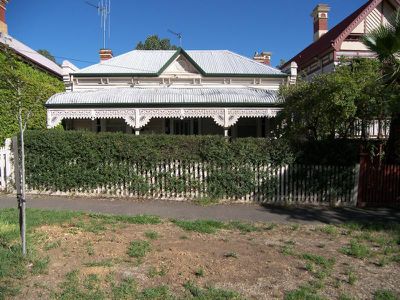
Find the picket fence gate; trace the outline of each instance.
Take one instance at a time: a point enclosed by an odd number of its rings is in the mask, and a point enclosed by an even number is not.
[[[11,179],[13,171],[12,168],[12,158],[11,143],[11,139],[7,139],[5,142],[5,146],[0,148],[0,191],[4,191],[11,187],[10,186]]]

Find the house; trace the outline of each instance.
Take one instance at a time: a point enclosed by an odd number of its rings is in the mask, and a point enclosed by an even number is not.
[[[339,62],[341,58],[364,57],[371,58],[376,55],[369,51],[365,45],[361,41],[362,36],[383,24],[388,24],[388,21],[400,5],[400,0],[370,0],[334,27],[329,30],[328,23],[330,8],[327,4],[320,4],[313,10],[312,15],[314,27],[313,38],[313,43],[292,58],[280,68],[288,73],[293,63],[297,64],[299,74],[303,74],[307,78],[311,78],[317,74],[328,73],[334,71],[335,67]]]
[[[235,137],[255,136],[260,137],[268,135],[273,126],[273,119],[281,109],[281,105],[278,92],[280,86],[294,80],[291,76],[262,62],[257,61],[226,50],[136,50],[114,57],[110,49],[101,49],[99,63],[77,71],[70,66],[63,65],[69,75],[64,77],[67,91],[53,96],[46,102],[48,129],[61,124],[67,129],[77,130],[104,131],[118,131],[128,133],[203,134],[218,134]]]
[[[8,27],[6,21],[6,5],[8,4],[8,0],[0,0],[0,49],[6,46],[13,50],[16,55],[22,60],[27,63],[34,66],[40,70],[49,74],[61,80],[63,78],[62,69],[59,65],[43,56],[20,41],[16,39],[8,34]]]

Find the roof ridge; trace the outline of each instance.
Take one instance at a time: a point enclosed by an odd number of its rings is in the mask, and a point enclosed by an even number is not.
[[[283,72],[280,69],[272,67],[273,66],[262,63],[250,58],[231,51],[229,50],[225,50],[228,52],[232,54],[246,59],[251,62],[261,66],[264,67],[268,67],[266,68],[272,69],[276,71]]]

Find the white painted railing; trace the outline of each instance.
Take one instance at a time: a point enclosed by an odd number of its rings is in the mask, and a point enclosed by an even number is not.
[[[5,142],[5,146],[0,148],[0,191],[2,191],[6,190],[9,186],[11,180],[12,172],[12,167],[11,158],[12,154],[11,147],[11,139],[7,139]]]

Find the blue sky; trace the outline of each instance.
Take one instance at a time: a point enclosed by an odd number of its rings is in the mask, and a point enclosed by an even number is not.
[[[273,53],[272,65],[277,65],[281,58],[287,60],[312,42],[312,21],[310,14],[312,10],[321,0],[167,0],[112,0],[110,47],[116,55],[132,50],[140,40],[144,40],[149,35],[154,34],[171,39],[176,44],[180,43],[166,30],[168,29],[183,33],[183,49],[227,49],[251,57],[255,51],[265,50]],[[85,0],[10,0],[7,9],[7,21],[10,34],[35,50],[42,48],[49,50],[53,55],[58,56],[57,60],[62,62],[62,57],[73,58],[87,62],[71,61],[79,67],[83,67],[99,61],[98,51],[102,45],[100,20],[95,9],[85,4]],[[366,2],[368,0],[323,0],[332,7],[329,23],[330,28]]]

